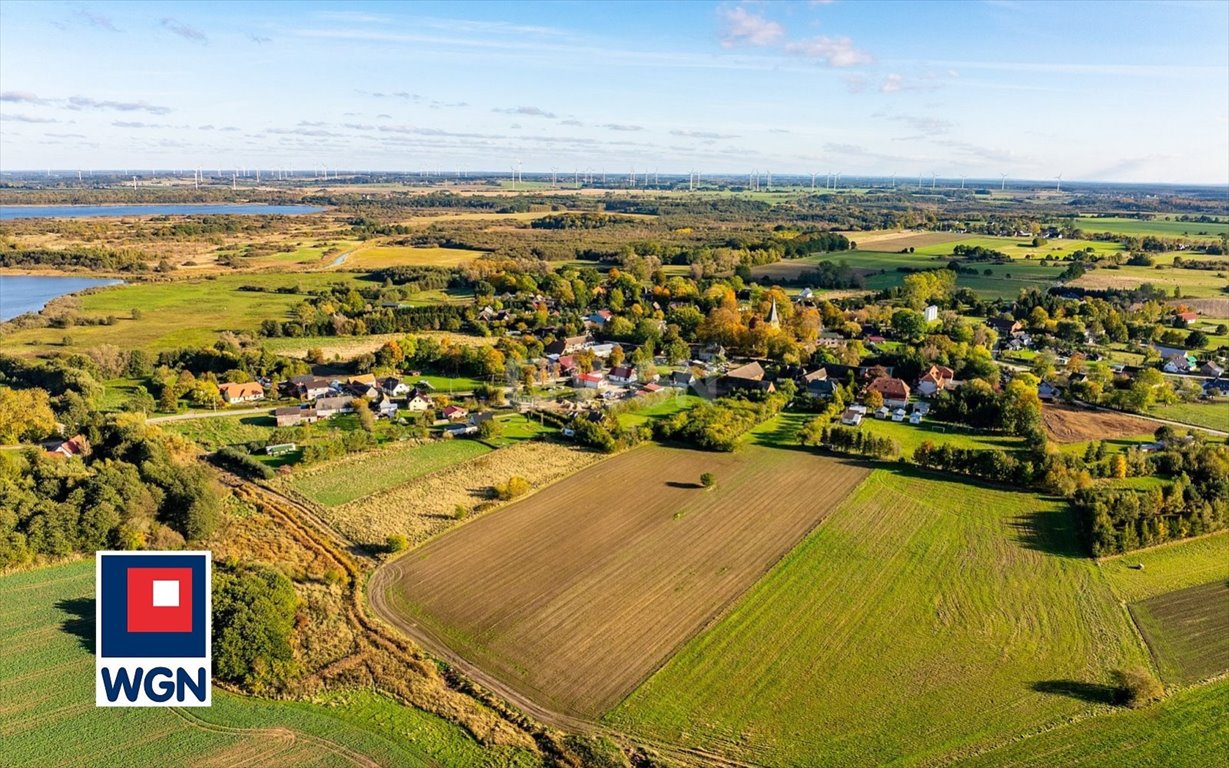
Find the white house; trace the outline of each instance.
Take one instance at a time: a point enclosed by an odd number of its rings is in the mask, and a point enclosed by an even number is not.
[[[224,401],[229,404],[262,400],[265,396],[264,388],[259,383],[253,382],[245,383],[224,383],[219,385],[219,391]]]
[[[904,408],[896,408],[892,413],[892,421],[897,422],[903,422],[906,417],[906,412]]]
[[[429,399],[425,397],[421,394],[415,391],[413,395],[408,399],[405,406],[406,410],[419,413],[428,411],[432,408],[432,404]]]

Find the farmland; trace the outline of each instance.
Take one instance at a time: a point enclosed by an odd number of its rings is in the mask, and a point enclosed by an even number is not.
[[[1094,705],[1077,692],[1107,683],[1112,668],[1144,663],[1143,650],[1095,564],[1082,558],[1073,520],[1065,504],[1028,494],[944,481],[920,474],[878,470],[775,568],[720,622],[694,639],[605,718],[612,725],[675,743],[716,747],[732,757],[769,765],[841,765],[936,759],[990,746],[1088,710]]]
[[[218,416],[162,422],[160,427],[166,431],[177,433],[197,443],[207,450],[215,450],[222,446],[243,444],[255,442],[265,444],[276,427],[276,421],[270,416],[262,414],[241,416]]]
[[[476,440],[439,440],[416,445],[394,445],[378,452],[349,456],[318,466],[296,472],[288,482],[296,490],[321,505],[336,506],[401,484],[452,465],[487,453],[490,449]]]
[[[1122,413],[1088,410],[1058,405],[1047,405],[1042,408],[1043,425],[1049,439],[1060,444],[1076,443],[1092,440],[1109,440],[1126,437],[1151,436],[1158,425],[1154,422]]]
[[[927,441],[937,446],[947,444],[957,448],[1013,450],[1023,448],[1024,444],[1021,438],[1007,435],[982,432],[960,425],[925,419],[918,426],[902,422],[894,422],[886,419],[868,418],[862,421],[861,428],[866,432],[896,440],[905,456],[910,456],[918,446]]]
[[[460,462],[381,492],[324,510],[322,515],[347,536],[357,542],[382,544],[390,534],[407,535],[411,542],[420,542],[454,525],[458,506],[466,513],[492,505],[493,485],[505,482],[514,475],[524,477],[534,488],[543,487],[599,460],[599,454],[550,442],[526,441]],[[354,471],[360,474],[362,464],[356,464]]]
[[[396,266],[434,266],[449,267],[465,264],[482,255],[483,251],[478,251],[455,248],[377,245],[359,248],[349,255],[344,264],[345,268],[358,268],[375,269]]]
[[[1197,240],[1211,240],[1229,231],[1229,222],[1224,221],[1210,222],[1184,222],[1166,218],[1141,219],[1120,217],[1083,216],[1076,218],[1076,225],[1087,233],[1105,232],[1138,237],[1151,236],[1170,238],[1186,237]]]
[[[1229,723],[1223,715],[1229,708],[1229,680],[1222,680],[1210,685],[1180,691],[1157,705],[1141,710],[1122,710],[1083,719],[1003,746],[974,758],[956,762],[963,768],[1051,768],[1058,766],[1089,768],[1121,768],[1125,766],[1220,766],[1229,748]]]
[[[1210,583],[1187,588],[1150,598],[1130,605],[1131,614],[1153,653],[1165,682],[1191,683],[1229,670],[1229,588],[1229,583],[1224,578]]]
[[[1134,602],[1173,591],[1218,580],[1229,581],[1229,531],[1186,541],[1175,542],[1128,554],[1100,560],[1099,565],[1118,597],[1125,602]]]
[[[1193,425],[1200,426],[1225,432],[1229,432],[1229,402],[1223,400],[1213,403],[1179,403],[1156,406],[1151,412],[1153,416]]]
[[[751,447],[735,455],[721,455],[653,446],[634,450],[597,465],[504,510],[483,517],[420,548],[391,565],[380,596],[397,615],[534,700],[576,714],[595,716],[617,703],[691,635],[732,602],[818,522],[867,474],[860,467],[803,453]],[[706,490],[697,482],[702,472],[716,473],[717,487]]]
[[[119,760],[128,765],[214,765],[335,766],[379,764],[413,766],[536,765],[536,758],[524,750],[482,747],[458,726],[370,692],[328,694],[318,703],[261,701],[214,690],[214,706],[207,710],[155,709],[99,709],[94,706],[93,616],[94,566],[91,560],[0,577],[5,598],[0,604],[0,695],[3,708],[3,764],[63,766],[107,765]]]

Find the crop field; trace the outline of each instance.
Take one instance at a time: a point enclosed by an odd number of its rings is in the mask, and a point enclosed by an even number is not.
[[[1229,432],[1229,401],[1222,399],[1216,402],[1200,402],[1165,404],[1154,407],[1150,414],[1157,417],[1225,432]]]
[[[868,473],[862,467],[801,452],[749,447],[736,454],[717,454],[650,445],[617,456],[496,513],[479,518],[397,560],[384,598],[403,616],[455,652],[534,699],[571,713],[594,717],[615,705],[691,636],[739,596],[824,517]],[[704,471],[717,475],[717,487],[706,490],[697,482]]]
[[[1098,268],[1090,271],[1070,284],[1076,287],[1101,290],[1108,289],[1132,289],[1146,283],[1170,292],[1177,287],[1184,298],[1209,298],[1223,295],[1223,289],[1229,285],[1229,280],[1212,271],[1202,270],[1129,266],[1123,266],[1117,269]]]
[[[966,236],[958,233],[903,230],[879,230],[877,231],[845,231],[840,233],[857,244],[859,248],[874,251],[897,252],[910,247],[918,248],[926,246],[939,245],[958,242]]]
[[[1169,543],[1144,550],[1100,560],[1099,565],[1118,597],[1125,602],[1135,602],[1174,591],[1215,581],[1229,581],[1229,531],[1209,536]]]
[[[254,331],[265,318],[285,318],[290,308],[302,300],[299,295],[239,290],[240,286],[257,285],[266,287],[297,286],[308,289],[321,287],[335,282],[353,282],[359,277],[354,274],[293,273],[289,274],[233,274],[213,279],[120,285],[80,297],[82,314],[89,317],[116,316],[115,325],[76,326],[69,328],[31,328],[6,334],[0,342],[0,349],[17,354],[34,354],[45,351],[76,352],[103,344],[112,344],[127,349],[141,348],[150,351],[189,346],[195,347],[211,345],[222,331]],[[133,307],[142,310],[141,320],[130,319]]]
[[[468,515],[476,509],[490,505],[494,497],[493,486],[515,476],[523,476],[534,488],[543,487],[601,459],[601,454],[550,442],[524,441],[444,468],[381,492],[340,505],[324,509],[322,513],[337,529],[356,542],[382,544],[392,534],[406,535],[412,543],[418,543],[456,524],[456,511],[459,506]]]
[[[537,764],[533,754],[510,748],[483,749],[458,726],[373,693],[330,693],[321,704],[264,701],[237,696],[215,689],[213,706],[208,710],[101,708],[94,707],[94,566],[93,559],[0,577],[0,693],[0,736],[5,744],[0,762],[6,765],[84,766],[112,764],[177,766],[200,765],[323,766],[386,765],[529,766]]]
[[[353,252],[345,262],[345,268],[362,268],[373,269],[396,266],[436,266],[449,267],[463,265],[484,254],[482,251],[453,248],[376,245],[362,248]]]
[[[1065,504],[1027,493],[941,480],[931,475],[878,469],[718,623],[695,638],[606,717],[609,724],[651,737],[718,750],[731,757],[772,766],[882,764],[903,760],[938,762],[1004,742],[1096,707],[1084,691],[1106,688],[1114,668],[1145,663],[1144,652],[1125,614],[1094,563],[1083,556],[1072,514]]]
[[[1141,710],[1118,709],[1109,713],[1083,719],[1003,746],[974,758],[956,762],[962,768],[1052,768],[1059,766],[1078,768],[1142,768],[1146,766],[1185,766],[1191,768],[1213,768],[1224,765],[1224,754],[1229,753],[1229,721],[1223,715],[1229,708],[1229,680],[1221,680],[1211,684],[1181,691],[1160,703]]]
[[[357,337],[283,337],[262,339],[260,343],[275,353],[291,357],[306,358],[310,350],[319,349],[330,359],[350,360],[362,354],[373,353],[389,341],[404,338],[406,334],[389,333]],[[497,336],[481,337],[462,334],[436,331],[421,331],[412,335],[416,337],[430,337],[453,344],[469,346],[491,346],[498,341]]]
[[[1087,410],[1061,405],[1045,405],[1042,409],[1042,422],[1048,438],[1054,442],[1062,444],[1140,436],[1151,436],[1159,425],[1154,422],[1123,413]]]
[[[960,238],[959,243],[968,246],[980,246],[1001,252],[1014,260],[1030,258],[1034,260],[1040,260],[1046,257],[1061,259],[1073,252],[1091,248],[1095,254],[1110,254],[1122,251],[1122,246],[1118,242],[1066,239],[1058,239],[1048,240],[1035,247],[1029,238],[1002,237],[974,235],[967,235]],[[917,248],[916,253],[920,255],[937,256],[948,256],[952,254],[955,242],[946,244],[934,244]]]
[[[392,487],[489,452],[490,448],[475,440],[437,440],[411,446],[399,444],[377,451],[352,455],[294,473],[288,482],[294,489],[323,506],[336,506]]]
[[[1104,232],[1140,237],[1151,235],[1164,238],[1173,238],[1186,237],[1197,240],[1212,240],[1229,231],[1229,222],[1224,221],[1212,222],[1185,222],[1162,218],[1146,220],[1123,217],[1104,217],[1082,216],[1077,218],[1077,226],[1087,233]]]
[[[1153,653],[1164,681],[1172,683],[1192,683],[1229,670],[1229,580],[1219,579],[1213,582],[1172,592],[1131,604],[1130,611]]]

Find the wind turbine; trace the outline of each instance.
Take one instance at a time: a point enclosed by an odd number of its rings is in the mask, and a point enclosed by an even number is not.
[[[892,189],[894,190],[896,187],[896,180],[897,174],[893,172],[892,177]]]
[[[961,178],[961,189],[964,190],[965,188],[965,182],[966,176],[962,175]]]
[[[936,182],[937,176],[936,172],[932,172],[932,185],[931,190],[934,191],[936,187]]]
[[[1003,173],[1005,174],[1001,174],[1001,191],[1005,191],[1005,181],[1007,177],[1007,174]]]
[[[1056,192],[1061,193],[1061,189],[1062,173],[1059,173],[1056,178]]]

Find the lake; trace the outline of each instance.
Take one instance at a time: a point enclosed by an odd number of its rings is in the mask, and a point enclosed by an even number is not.
[[[0,323],[26,313],[38,311],[54,298],[89,288],[122,283],[122,280],[65,276],[44,276],[0,275]]]
[[[24,218],[64,218],[178,215],[300,215],[321,212],[326,208],[307,205],[231,204],[151,204],[147,205],[71,205],[49,206],[0,206],[0,220]]]

